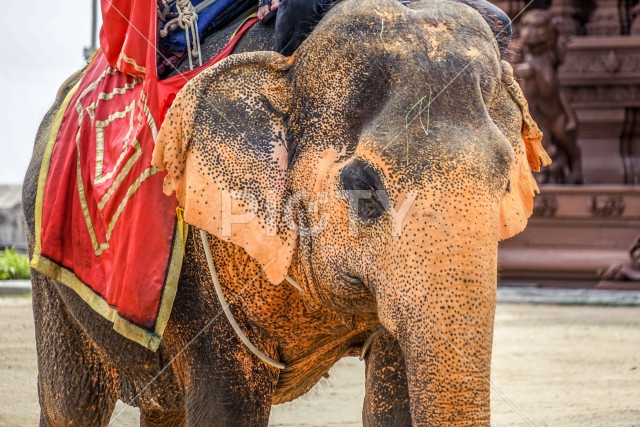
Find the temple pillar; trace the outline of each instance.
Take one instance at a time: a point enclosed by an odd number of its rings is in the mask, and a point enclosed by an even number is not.
[[[541,195],[535,198],[534,214],[526,230],[514,238],[501,243],[499,255],[502,283],[606,288],[640,290],[640,132],[640,4],[634,0],[553,0],[548,10],[557,18],[558,30],[563,37],[558,52],[562,62],[558,70],[558,80],[567,103],[575,113],[577,124],[577,141],[581,151],[584,185],[541,185]],[[525,59],[522,55],[516,58],[516,65]]]
[[[583,153],[583,164],[586,183],[598,183],[637,184],[640,179],[638,168],[640,141],[638,137],[638,109],[640,109],[640,36],[590,36],[575,38],[568,43],[565,60],[559,71],[559,78],[569,102],[576,113],[579,124],[578,140]]]
[[[597,6],[587,26],[587,36],[614,36],[621,35],[622,33],[621,17],[619,5],[619,0],[596,0]]]
[[[574,36],[578,33],[579,23],[577,20],[578,10],[574,5],[572,0],[553,0],[549,9],[550,13],[558,18],[557,27],[558,31],[561,36],[568,37]]]

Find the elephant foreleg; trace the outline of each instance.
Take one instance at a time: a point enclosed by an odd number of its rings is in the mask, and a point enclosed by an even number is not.
[[[215,296],[211,295],[213,286],[205,263],[187,262],[183,266],[179,287],[181,291],[176,297],[171,319],[167,327],[164,340],[168,353],[178,355],[172,366],[183,388],[186,420],[188,426],[234,426],[238,425],[257,426],[267,426],[269,417],[273,391],[277,382],[278,372],[265,364],[255,356],[242,344],[229,324]],[[234,312],[235,317],[255,345],[263,349],[268,348],[257,329],[251,329],[245,322],[240,312]],[[188,245],[194,244],[195,239],[188,239]],[[187,246],[187,251],[194,250],[193,246]]]
[[[211,336],[203,336],[202,344],[194,343],[184,358],[198,357],[199,364],[184,363],[179,369],[184,371],[178,374],[184,379],[186,425],[201,426],[211,425],[220,426],[267,426],[271,407],[272,391],[275,384],[275,376],[269,373],[262,362],[242,348],[240,343],[231,343],[235,337],[231,337],[219,347],[208,345],[215,337]],[[218,330],[219,334],[216,338],[220,341],[222,331]]]
[[[186,415],[184,411],[169,411],[147,410],[141,409],[140,418],[140,427],[186,427]]]
[[[410,406],[405,363],[404,357],[397,341],[389,333],[385,332],[375,339],[366,360],[366,391],[363,409],[363,425],[368,426],[411,426]]]
[[[111,369],[103,365],[98,352],[66,309],[54,284],[37,273],[33,273],[33,303],[36,332],[38,367],[38,388],[41,411],[40,418],[40,426],[107,426],[117,399],[115,385],[117,379]]]

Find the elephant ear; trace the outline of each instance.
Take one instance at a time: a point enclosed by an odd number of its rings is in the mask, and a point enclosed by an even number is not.
[[[529,113],[528,104],[520,87],[513,77],[513,70],[507,62],[502,61],[503,70],[502,82],[504,89],[494,103],[495,107],[490,109],[495,122],[510,141],[513,149],[513,157],[509,172],[509,184],[501,205],[499,240],[510,238],[523,231],[533,210],[533,200],[539,189],[536,181],[531,171],[539,172],[541,166],[548,166],[552,162],[542,145],[542,133]]]
[[[283,222],[282,215],[285,192],[288,159],[286,146],[284,121],[290,109],[291,95],[286,73],[291,64],[282,56],[272,52],[256,52],[232,56],[198,75],[179,92],[163,123],[157,139],[152,162],[161,170],[168,170],[164,182],[164,192],[168,195],[174,192],[184,212],[185,221],[221,239],[238,245],[261,264],[269,280],[275,284],[282,282],[288,270],[296,242],[295,235]]]

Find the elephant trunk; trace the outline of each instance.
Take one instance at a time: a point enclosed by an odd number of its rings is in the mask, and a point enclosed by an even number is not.
[[[460,304],[460,289],[450,292],[443,290],[440,294],[441,307],[431,307],[427,310],[407,307],[405,315],[411,318],[421,318],[422,321],[411,322],[395,332],[405,356],[413,425],[466,426],[490,426],[490,410],[489,406],[490,388],[489,380],[494,306],[490,301],[480,302],[476,296],[465,299],[465,303]],[[466,313],[451,312],[451,305],[455,305]],[[466,304],[473,312],[465,309]],[[424,311],[430,315],[424,316]]]
[[[429,240],[420,245],[409,244],[401,238],[391,261],[395,267],[377,291],[379,317],[383,325],[398,341],[405,357],[413,425],[466,426],[490,426],[490,373],[497,275],[497,244],[496,227],[487,227],[488,219],[483,221],[467,222],[464,227],[449,227],[439,220],[427,234]],[[403,234],[414,241],[428,220],[421,216],[412,222]],[[450,236],[455,236],[454,244]]]

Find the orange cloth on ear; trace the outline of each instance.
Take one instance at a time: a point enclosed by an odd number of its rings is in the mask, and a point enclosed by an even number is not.
[[[527,102],[521,91],[519,94],[522,98],[522,104],[520,104],[525,106],[522,108],[523,116],[522,137],[525,145],[527,156],[527,160],[529,164],[535,172],[540,172],[540,167],[549,165],[553,162],[543,147],[542,142],[543,134],[540,130],[537,124],[530,115]]]
[[[539,188],[535,179],[532,174],[532,170],[538,172],[541,166],[551,165],[551,160],[542,145],[542,133],[531,116],[528,107],[528,103],[518,83],[514,80],[511,68],[508,64],[504,64],[503,82],[509,95],[519,108],[522,122],[520,137],[521,141],[512,141],[514,153],[514,157],[511,169],[509,173],[510,187],[502,202],[500,224],[500,240],[510,238],[524,230],[533,210],[533,199],[539,192]]]

